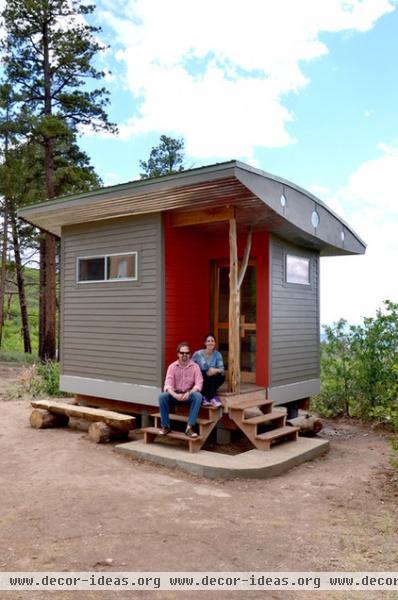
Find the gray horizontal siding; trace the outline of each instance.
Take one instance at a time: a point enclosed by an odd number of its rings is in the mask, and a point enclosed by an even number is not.
[[[273,236],[270,243],[271,278],[270,287],[270,387],[279,386],[319,378],[319,255],[315,252],[310,252],[287,243]],[[287,252],[311,257],[311,270],[310,275],[311,285],[307,286],[285,283],[285,256]]]
[[[136,384],[162,386],[162,228],[160,215],[146,215],[85,224],[63,228],[61,261],[62,277],[61,316],[61,366],[64,375]],[[79,284],[76,281],[76,261],[78,257],[131,252],[138,251],[138,280]]]

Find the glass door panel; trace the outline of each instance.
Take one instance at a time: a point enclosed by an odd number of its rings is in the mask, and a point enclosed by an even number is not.
[[[256,264],[250,263],[247,268],[244,280],[241,287],[241,316],[240,323],[241,353],[241,380],[246,381],[255,382],[256,340]],[[229,300],[229,266],[217,263],[215,271],[215,308],[214,312],[215,320],[214,326],[215,332],[218,342],[218,347],[223,356],[227,368],[228,358],[228,334],[229,324],[228,320]]]

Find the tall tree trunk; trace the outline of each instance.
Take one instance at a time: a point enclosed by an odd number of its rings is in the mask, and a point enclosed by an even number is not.
[[[45,233],[45,238],[40,245],[40,266],[41,272],[40,285],[39,351],[40,360],[54,360],[56,356],[56,266],[56,238],[49,233]],[[46,24],[43,34],[44,94],[44,113],[46,117],[52,115],[51,96],[51,78],[49,57],[48,26]],[[54,158],[53,141],[51,137],[46,135],[44,139],[44,159],[47,197],[51,199],[55,196],[54,177]]]
[[[10,217],[12,228],[12,232],[14,252],[16,267],[17,281],[22,327],[22,332],[24,348],[24,352],[29,354],[32,352],[28,317],[26,299],[23,269],[21,259],[19,238],[15,214],[12,210],[10,213]]]
[[[40,342],[40,350],[39,355],[42,361],[50,360],[54,360],[56,356],[56,270],[55,266],[56,262],[56,238],[50,234],[46,234],[42,244],[40,244],[41,252],[41,261],[40,259],[42,273],[41,282],[42,283],[41,296]]]
[[[7,254],[8,232],[8,202],[6,197],[4,197],[3,229],[3,242],[1,264],[0,289],[0,348],[2,343],[2,336],[4,320],[4,313],[5,291],[6,283],[7,261]]]
[[[9,159],[8,153],[9,145],[9,135],[8,128],[5,126],[4,137],[4,165],[3,198],[4,203],[3,226],[3,242],[1,264],[0,289],[0,348],[2,343],[2,338],[4,319],[4,311],[7,267],[8,233],[9,214],[11,205],[9,186],[10,181],[8,165]],[[6,118],[5,123],[9,124],[9,102],[7,102],[6,109]]]
[[[45,251],[46,237],[43,231],[40,237],[39,248],[40,253],[39,264],[39,313],[38,336],[38,354],[41,359],[44,360],[43,356],[44,352],[43,342],[44,338],[44,325],[45,321],[44,317],[45,307],[44,299],[46,275],[45,262],[46,255]]]

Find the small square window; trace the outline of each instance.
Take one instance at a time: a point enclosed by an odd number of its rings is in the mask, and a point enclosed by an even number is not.
[[[301,257],[296,255],[286,254],[286,282],[290,283],[308,285],[310,284],[310,258]]]
[[[97,257],[95,258],[81,258],[78,263],[79,267],[78,276],[78,281],[101,281],[105,279],[105,257]]]

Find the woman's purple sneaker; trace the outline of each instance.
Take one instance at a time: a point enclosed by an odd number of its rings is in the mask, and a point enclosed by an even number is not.
[[[202,404],[203,407],[212,407],[213,405],[211,401],[207,397],[203,397]]]
[[[222,403],[219,397],[217,396],[216,396],[210,400],[210,404],[215,408],[218,408],[222,406]]]

